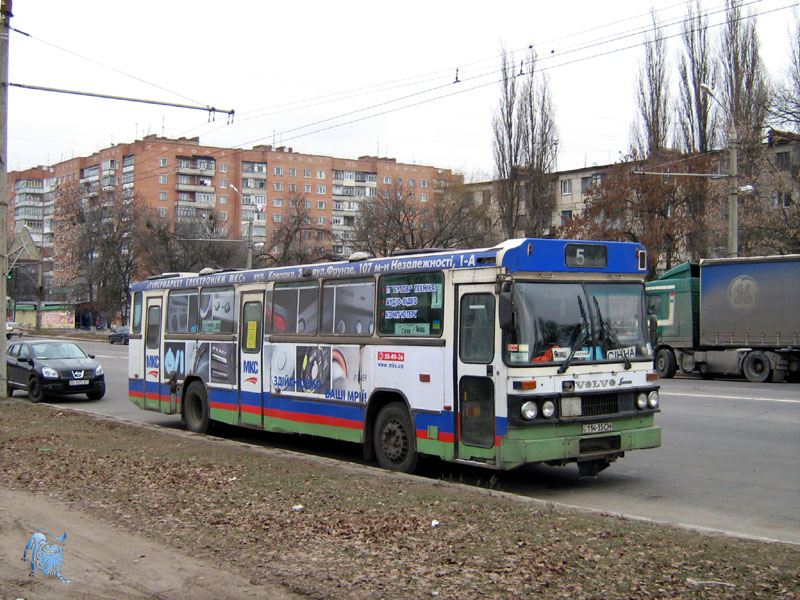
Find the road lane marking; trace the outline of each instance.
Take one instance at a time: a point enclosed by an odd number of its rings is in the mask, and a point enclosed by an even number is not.
[[[773,402],[795,404],[800,404],[800,400],[782,399],[755,397],[730,396],[713,394],[687,393],[664,391],[663,388],[658,392],[662,396],[680,396],[704,398],[713,398],[739,400],[765,402]]]

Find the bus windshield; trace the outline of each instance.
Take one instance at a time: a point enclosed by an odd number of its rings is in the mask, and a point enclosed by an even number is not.
[[[606,360],[626,361],[651,359],[651,348],[647,336],[643,285],[636,283],[540,283],[517,282],[514,288],[514,303],[516,310],[515,329],[505,333],[504,356],[506,363],[515,366],[548,363],[574,364],[582,362]]]

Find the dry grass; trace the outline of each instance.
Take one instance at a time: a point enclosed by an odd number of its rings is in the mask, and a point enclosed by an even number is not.
[[[223,440],[122,424],[13,399],[0,402],[3,418],[0,428],[1,486],[56,494],[91,514],[125,528],[182,548],[193,556],[234,564],[254,582],[270,581],[310,598],[525,598],[530,596],[585,598],[800,598],[800,552],[796,547],[697,534],[693,532],[558,509],[492,492],[418,479],[281,451],[255,448]]]

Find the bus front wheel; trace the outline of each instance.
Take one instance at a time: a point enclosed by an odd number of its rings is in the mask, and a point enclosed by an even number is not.
[[[384,469],[409,473],[413,472],[417,464],[418,458],[415,435],[410,416],[404,405],[400,403],[390,403],[381,409],[376,420],[373,439],[375,452],[379,465]]]
[[[210,416],[210,412],[205,387],[202,382],[196,381],[189,385],[184,398],[183,413],[184,422],[187,429],[192,432],[199,433],[205,433],[209,430]]]

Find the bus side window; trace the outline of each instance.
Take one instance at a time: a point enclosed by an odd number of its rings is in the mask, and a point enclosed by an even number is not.
[[[137,334],[141,333],[142,317],[142,302],[143,294],[140,292],[136,292],[133,297],[133,305],[131,321],[131,327],[132,333]]]
[[[174,291],[169,294],[167,308],[167,333],[197,333],[198,301],[197,289],[189,290]]]
[[[317,333],[319,287],[316,282],[278,283],[274,286],[273,298],[272,333],[293,334],[303,334],[312,335]]]
[[[494,324],[495,298],[489,294],[467,294],[462,297],[460,315],[460,336],[459,351],[461,360],[465,362],[486,363],[491,362],[494,356]]]
[[[161,321],[161,310],[160,306],[150,306],[148,310],[146,340],[146,347],[149,349],[154,349],[159,348]]]
[[[375,292],[375,282],[372,278],[362,280],[340,280],[325,282],[323,289],[322,318],[321,332],[326,334],[359,335],[369,336],[374,332],[374,319],[373,315]]]

